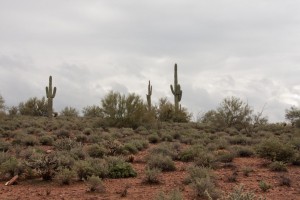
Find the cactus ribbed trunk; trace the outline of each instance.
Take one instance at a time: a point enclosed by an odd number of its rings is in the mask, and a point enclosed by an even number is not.
[[[151,99],[152,91],[152,87],[150,83],[150,79],[148,85],[148,94],[146,94],[147,99],[148,111],[152,110],[151,109]]]
[[[177,68],[177,64],[175,64],[174,69],[174,86],[170,85],[171,90],[173,95],[174,95],[174,101],[175,113],[175,117],[177,117],[177,115],[179,108],[179,103],[181,100],[182,96],[182,92],[180,84],[178,84]]]
[[[50,118],[53,116],[53,100],[55,96],[56,92],[56,87],[52,88],[52,76],[50,76],[49,79],[49,87],[46,87],[46,96],[48,100],[48,113],[47,113]]]

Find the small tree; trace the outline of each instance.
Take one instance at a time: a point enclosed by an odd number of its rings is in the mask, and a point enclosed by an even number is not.
[[[101,108],[99,106],[93,105],[94,106],[90,106],[84,107],[82,111],[84,116],[87,117],[103,117],[103,113]]]
[[[72,117],[78,117],[79,112],[75,109],[77,108],[69,107],[68,106],[64,108],[60,113],[61,116]]]
[[[103,112],[104,117],[110,125],[114,126],[118,126],[131,127],[135,128],[144,123],[148,123],[149,117],[147,114],[147,107],[140,96],[133,93],[126,96],[122,95],[118,92],[110,91],[101,101],[102,106],[101,108]]]
[[[293,105],[290,109],[286,109],[285,112],[286,112],[285,114],[285,118],[291,122],[293,124],[297,122],[298,121],[300,121],[300,109],[294,106]]]
[[[183,122],[189,122],[192,116],[188,111],[187,109],[180,106],[179,107],[176,115],[175,112],[175,108],[173,104],[165,98],[160,98],[157,112],[158,114],[158,119],[161,121],[168,122],[166,121]]]
[[[221,128],[234,127],[238,129],[243,129],[250,130],[249,128],[253,126],[251,125],[263,124],[267,123],[267,119],[266,117],[262,117],[262,112],[259,113],[255,115],[253,114],[253,110],[248,104],[244,102],[240,99],[236,97],[226,97],[221,103],[219,107],[215,110],[211,110],[204,114],[200,121],[203,123],[210,123],[215,126]]]
[[[34,98],[31,98],[24,103],[25,102],[21,102],[18,107],[19,111],[21,115],[39,116],[46,116],[47,114],[47,105],[48,107],[47,101],[44,96],[42,99],[38,99],[37,97],[32,97]]]

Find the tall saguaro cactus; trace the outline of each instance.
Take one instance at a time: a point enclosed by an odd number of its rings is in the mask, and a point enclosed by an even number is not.
[[[152,91],[152,87],[150,83],[150,79],[148,85],[148,94],[146,94],[147,99],[148,109],[150,112],[151,108],[151,99]]]
[[[49,87],[46,87],[46,96],[48,99],[48,117],[52,117],[53,115],[53,98],[55,97],[56,93],[56,87],[52,88],[52,76],[50,76],[49,79]]]
[[[179,103],[181,100],[182,96],[182,92],[180,84],[178,84],[177,69],[177,65],[175,62],[174,71],[174,86],[170,85],[170,86],[172,93],[174,96],[175,112],[175,116],[177,116],[178,111],[179,107]]]

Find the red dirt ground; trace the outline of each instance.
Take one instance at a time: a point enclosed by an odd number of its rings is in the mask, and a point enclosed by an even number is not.
[[[67,200],[79,199],[86,200],[112,200],[116,199],[133,200],[151,200],[155,198],[160,191],[168,192],[177,188],[181,191],[184,199],[189,200],[195,199],[194,193],[188,185],[184,185],[182,182],[187,175],[186,169],[191,163],[176,162],[177,171],[173,172],[164,172],[161,176],[162,183],[157,185],[143,184],[143,177],[145,166],[143,159],[147,154],[149,149],[138,153],[135,157],[135,162],[133,162],[133,166],[139,175],[135,178],[117,179],[108,179],[104,180],[106,191],[105,193],[93,193],[87,192],[87,188],[84,182],[76,182],[68,186],[62,186],[55,182],[46,182],[39,180],[20,181],[19,184],[11,186],[4,186],[5,182],[0,182],[0,200],[36,200],[40,199]],[[223,168],[214,171],[216,177],[218,189],[227,194],[237,185],[243,184],[245,189],[272,200],[300,200],[300,168],[292,166],[288,167],[288,172],[272,172],[267,168],[262,165],[268,161],[258,158],[235,158],[232,164],[236,167],[237,173],[237,182],[229,182],[228,178],[233,172],[234,168]],[[284,175],[291,179],[291,187],[283,186],[279,186],[279,176]],[[261,191],[258,184],[261,179],[273,186],[269,191],[265,192]],[[248,177],[244,176],[242,170],[245,167],[250,167],[254,170]],[[127,196],[121,198],[121,194],[127,186]]]

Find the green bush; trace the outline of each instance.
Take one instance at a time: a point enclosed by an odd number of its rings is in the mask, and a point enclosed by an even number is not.
[[[41,145],[47,145],[52,146],[54,142],[54,138],[51,136],[49,136],[45,135],[41,137],[40,136],[39,141]]]
[[[170,156],[165,156],[161,154],[154,154],[150,156],[147,162],[147,165],[150,169],[157,168],[163,171],[175,171],[176,169],[174,161],[172,160]]]
[[[170,193],[166,194],[164,192],[160,192],[155,198],[155,200],[183,200],[183,199],[182,195],[178,189],[174,190],[173,189]]]
[[[235,157],[234,153],[230,152],[223,152],[217,155],[216,156],[216,160],[220,162],[227,163],[232,162]]]
[[[80,144],[73,140],[69,138],[62,138],[64,139],[60,139],[56,141],[55,141],[54,145],[57,150],[64,151],[71,151],[71,149],[76,148],[80,146]]]
[[[69,138],[70,136],[70,131],[69,131],[65,129],[60,129],[54,132],[54,133],[57,137],[58,138]]]
[[[60,184],[65,185],[69,185],[72,181],[75,178],[76,174],[73,170],[66,168],[61,169],[57,174],[56,177]]]
[[[88,177],[93,175],[94,171],[93,167],[92,166],[89,162],[84,160],[80,160],[75,163],[74,171],[75,171],[79,179],[79,180],[83,180],[88,178]]]
[[[244,186],[242,185],[240,186],[236,186],[233,191],[234,192],[232,192],[225,198],[223,199],[228,200],[263,200],[266,198],[258,197],[253,193],[251,192],[244,191]]]
[[[161,169],[155,168],[149,169],[151,168],[146,168],[145,174],[143,182],[145,183],[152,184],[156,184],[160,183],[160,179],[159,176],[161,173]]]
[[[108,177],[113,178],[122,178],[135,177],[137,174],[132,167],[132,165],[128,163],[126,163],[123,159],[116,157],[108,157],[107,160],[109,173],[108,171]]]
[[[204,198],[206,197],[207,198],[208,196],[213,199],[218,199],[216,198],[220,195],[219,194],[216,189],[216,187],[213,180],[212,181],[211,177],[207,176],[208,177],[200,178],[195,178],[193,182],[192,183],[192,188],[193,188],[195,192],[197,197]]]
[[[279,172],[286,171],[287,171],[287,167],[286,164],[280,161],[276,161],[272,162],[269,166],[270,170],[273,171]]]
[[[255,151],[253,150],[254,149],[246,146],[239,146],[237,147],[233,147],[235,148],[235,152],[237,156],[242,157],[250,157],[254,155],[255,153]]]
[[[259,182],[259,187],[263,192],[267,192],[271,187],[271,185],[262,180]]]
[[[103,156],[107,154],[107,150],[102,145],[96,144],[91,144],[93,145],[89,145],[87,148],[87,152],[91,157],[96,158],[103,158]]]
[[[160,137],[155,133],[148,136],[148,138],[149,142],[154,144],[159,142],[160,141]]]
[[[261,157],[269,159],[273,161],[279,161],[288,162],[292,160],[295,153],[295,152],[292,147],[286,144],[281,143],[278,139],[272,138],[271,138],[261,142],[257,148],[257,152]]]
[[[202,167],[208,167],[215,168],[217,163],[217,161],[216,157],[212,154],[208,152],[203,151],[198,153],[197,157],[194,158],[194,161],[195,165]]]
[[[101,178],[98,177],[93,175],[94,176],[89,177],[87,180],[87,186],[89,191],[92,192],[105,192],[105,187]]]
[[[23,171],[22,168],[23,168],[21,164],[19,162],[15,157],[9,157],[9,158],[4,161],[5,162],[0,163],[0,176],[5,176],[7,174],[9,177],[10,178],[22,172]]]
[[[53,153],[49,154],[38,154],[32,155],[28,161],[26,163],[27,166],[36,171],[38,175],[40,175],[43,179],[44,180],[52,180],[53,178],[56,174],[58,170],[59,164],[59,163],[55,154]]]
[[[6,142],[0,140],[0,152],[7,152],[9,150],[10,144]]]

